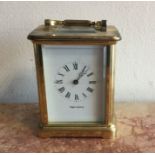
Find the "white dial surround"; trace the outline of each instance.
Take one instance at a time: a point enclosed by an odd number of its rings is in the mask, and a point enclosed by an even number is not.
[[[104,63],[105,65],[104,56],[104,46],[58,46],[42,45],[43,65],[45,85],[45,89],[47,106],[48,119],[48,123],[67,123],[72,122],[76,123],[83,122],[103,122],[105,115],[105,94],[104,90],[105,86],[105,82]],[[84,74],[78,79],[83,70],[86,65],[86,73]],[[78,64],[78,68],[76,71],[74,62]],[[74,84],[75,80],[78,80],[78,84]],[[69,97],[66,96],[68,92],[70,93]],[[69,67],[69,71],[65,70]],[[64,87],[65,90],[60,89]],[[65,69],[66,65],[68,67]],[[92,81],[93,83],[89,83]]]

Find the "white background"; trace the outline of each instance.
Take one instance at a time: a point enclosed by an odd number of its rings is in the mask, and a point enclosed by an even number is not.
[[[0,103],[12,103],[19,102],[21,103],[38,102],[37,85],[35,73],[35,67],[32,43],[27,40],[28,33],[37,26],[43,23],[45,18],[57,19],[61,20],[68,19],[85,19],[96,20],[107,19],[108,23],[118,27],[123,39],[117,46],[116,69],[116,101],[130,101],[134,102],[145,101],[155,101],[155,16],[155,2],[0,2]]]

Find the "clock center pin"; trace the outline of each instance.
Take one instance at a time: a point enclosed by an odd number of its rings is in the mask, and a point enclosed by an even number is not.
[[[79,83],[78,80],[73,80],[73,84],[76,85]]]

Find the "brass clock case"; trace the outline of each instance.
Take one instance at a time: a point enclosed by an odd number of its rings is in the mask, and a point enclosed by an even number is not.
[[[55,20],[51,20],[47,19],[49,20],[45,20],[45,25],[40,26],[34,30],[28,35],[28,39],[32,40],[34,47],[35,58],[37,75],[38,87],[39,101],[40,115],[39,136],[42,137],[94,137],[111,138],[115,137],[116,133],[116,125],[114,109],[114,86],[115,64],[115,46],[117,42],[122,39],[117,29],[113,26],[107,26],[105,20],[101,21],[94,22],[87,20],[67,20],[61,21]],[[45,84],[43,64],[42,51],[41,47],[43,44],[50,45],[101,45],[107,47],[106,68],[106,85],[105,96],[106,100],[105,121],[102,123],[67,123],[48,123],[47,107],[45,91]]]

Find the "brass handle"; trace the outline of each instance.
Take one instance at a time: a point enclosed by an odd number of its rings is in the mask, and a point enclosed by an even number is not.
[[[84,26],[88,27],[92,25],[92,22],[88,20],[64,20],[63,23],[64,26]]]
[[[92,21],[94,22],[87,20],[66,20],[62,21],[56,20],[45,19],[45,26],[50,26],[54,27],[61,26],[76,26],[89,27],[93,27],[97,30],[102,31],[106,31],[107,25],[106,20],[96,21],[97,22]]]

